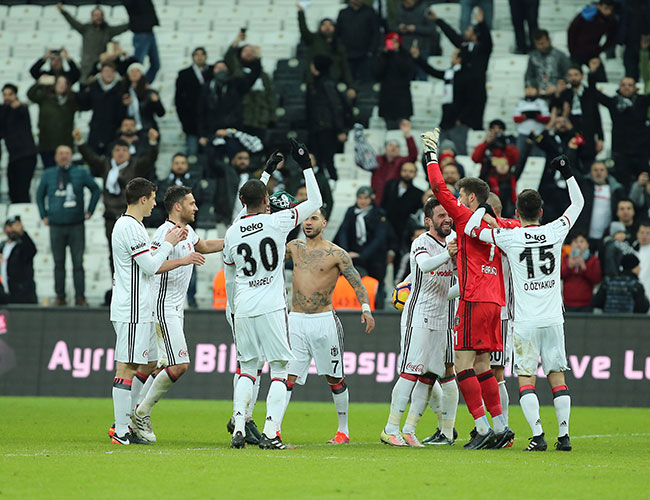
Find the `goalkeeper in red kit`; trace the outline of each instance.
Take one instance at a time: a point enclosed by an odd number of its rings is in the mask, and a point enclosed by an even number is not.
[[[489,194],[489,186],[479,178],[462,178],[457,185],[460,192],[458,199],[449,191],[441,173],[437,158],[439,129],[422,134],[428,177],[434,194],[455,222],[458,239],[457,263],[460,298],[455,320],[455,361],[458,385],[470,412],[475,421],[476,429],[465,449],[501,448],[509,444],[514,438],[514,433],[507,425],[502,411],[497,381],[490,367],[490,352],[502,350],[502,340],[500,313],[505,301],[504,285],[500,251],[495,245],[482,243],[464,234],[465,225],[475,210],[482,206],[492,213],[486,202]],[[483,402],[491,415],[494,429],[490,425],[485,413]],[[510,222],[497,218],[499,226],[509,227]],[[486,222],[481,223],[488,227]]]

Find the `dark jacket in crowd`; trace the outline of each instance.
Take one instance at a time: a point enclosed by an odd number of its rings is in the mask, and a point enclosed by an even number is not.
[[[345,132],[345,108],[342,95],[338,91],[335,82],[325,73],[315,78],[313,82],[307,86],[306,103],[307,121],[310,133],[317,133],[323,131],[332,131],[338,134],[339,133]]]
[[[179,71],[176,82],[175,103],[177,113],[182,126],[183,132],[188,135],[198,135],[198,118],[199,100],[201,96],[202,88],[203,84],[209,80],[208,67],[204,68],[202,73],[204,78],[203,83],[199,81],[193,67],[191,66]]]
[[[408,119],[413,113],[413,109],[410,85],[416,74],[416,67],[410,54],[401,47],[398,51],[386,51],[380,52],[376,60],[374,70],[376,79],[381,85],[379,96],[379,116],[389,120]]]
[[[150,217],[144,219],[143,223],[147,227],[159,227],[166,219],[168,215],[164,205],[164,198],[167,191],[172,185],[180,185],[190,187],[197,205],[201,209],[202,207],[201,203],[202,199],[201,179],[187,171],[183,176],[177,177],[172,171],[166,178],[157,180],[156,204]],[[197,222],[203,214],[209,210],[206,206],[203,211],[199,211],[195,215]]]
[[[571,57],[573,61],[583,64],[587,64],[590,58],[598,57],[600,53],[607,50],[615,44],[615,36],[617,27],[617,23],[614,16],[606,17],[600,13],[595,5],[589,5],[582,10],[574,19],[568,29],[568,46]],[[604,45],[600,45],[600,41],[603,35],[608,35]]]
[[[308,29],[306,22],[304,11],[298,11],[298,17],[299,25],[302,41],[308,48],[308,60],[310,63],[315,55],[324,55],[329,57],[333,61],[330,69],[330,76],[336,82],[343,82],[348,86],[352,86],[352,79],[347,60],[347,53],[344,45],[336,34],[331,42],[326,40],[319,32],[313,33]],[[307,67],[305,78],[308,84],[313,80],[313,76]]]
[[[646,313],[650,307],[650,304],[645,294],[644,287],[639,281],[636,275],[629,271],[613,276],[605,276],[601,285],[598,291],[593,297],[590,304],[595,307],[600,308],[606,313]]]
[[[154,90],[149,88],[145,90],[143,94],[139,99],[139,110],[142,126],[142,130],[148,131],[151,128],[158,130],[158,126],[155,116],[162,117],[165,115],[165,109],[159,96],[157,101],[153,101],[150,97],[154,94],[158,95],[158,93]],[[129,87],[125,81],[121,91],[122,95],[129,93]],[[124,106],[124,112],[125,116],[129,116],[128,106]]]
[[[98,154],[105,154],[114,138],[117,131],[125,114],[125,109],[122,103],[122,88],[120,82],[116,80],[110,86],[104,86],[99,78],[77,94],[77,101],[81,110],[92,110],[88,140],[88,145]]]
[[[424,192],[411,183],[407,187],[405,192],[400,196],[399,190],[401,179],[392,179],[386,183],[381,201],[381,205],[397,239],[397,246],[393,249],[398,250],[406,243],[407,233],[412,229],[407,222],[410,216],[422,208],[422,197]]]
[[[228,80],[223,86],[219,87],[214,78],[206,82],[201,91],[198,112],[198,129],[200,137],[213,138],[217,129],[234,128],[241,128],[243,121],[243,97],[251,88],[260,75],[261,67],[259,61],[251,67],[251,72],[242,76],[230,76]]]
[[[242,100],[243,110],[243,125],[245,130],[264,129],[273,124],[276,120],[277,98],[271,77],[265,71],[261,70],[259,76],[249,91],[244,95]],[[231,46],[223,58],[234,77],[244,76],[253,71],[250,64],[244,64],[240,58],[241,49],[236,49]],[[258,63],[254,62],[251,64],[255,65]]]
[[[409,50],[416,39],[421,53],[428,55],[433,55],[433,51],[439,53],[439,33],[437,29],[436,24],[428,19],[427,14],[431,2],[416,0],[415,4],[412,8],[407,8],[401,3],[396,11],[392,23],[389,27],[390,31],[395,32],[399,32],[399,24],[415,25],[415,32],[411,33],[400,33],[402,38],[402,43],[405,49]]]
[[[27,97],[33,102],[39,104],[39,118],[38,122],[39,132],[39,152],[54,152],[59,145],[66,145],[72,148],[73,142],[71,134],[74,127],[74,116],[78,108],[75,93],[71,92],[62,100],[56,95],[52,86],[43,86],[37,83],[27,91]],[[52,165],[44,165],[49,168]]]
[[[9,303],[23,303],[32,304],[37,303],[36,289],[34,279],[33,260],[37,250],[32,240],[26,231],[22,236],[16,240],[16,244],[11,252],[7,264],[7,269],[9,293]],[[2,254],[7,242],[7,241],[0,243],[0,254]]]
[[[537,50],[532,50],[529,56],[528,65],[524,77],[525,85],[531,85],[544,92],[547,87],[557,85],[558,80],[566,80],[566,76],[571,63],[570,60],[565,53],[556,48],[552,47],[548,53],[543,53]]]
[[[91,173],[93,177],[102,177],[104,186],[103,195],[103,200],[105,207],[104,218],[115,220],[123,213],[126,208],[126,201],[124,189],[129,181],[136,177],[148,177],[151,172],[154,168],[158,153],[158,145],[150,146],[149,154],[141,157],[131,157],[128,165],[119,171],[118,181],[121,189],[120,195],[114,195],[108,192],[106,186],[106,179],[108,174],[111,169],[111,156],[104,156],[96,154],[87,144],[82,144],[77,147],[85,161],[89,164]]]
[[[357,59],[366,56],[372,56],[378,48],[380,39],[379,22],[378,17],[373,8],[363,4],[359,9],[354,9],[348,6],[340,11],[336,23],[336,32],[339,39],[345,47],[348,59]]]
[[[574,127],[575,131],[583,136],[585,140],[585,145],[581,148],[580,157],[585,159],[586,164],[596,156],[595,146],[596,140],[604,140],[604,135],[601,118],[593,86],[589,86],[583,85],[578,93],[574,92],[572,88],[567,89],[561,94],[560,99],[567,102],[571,108],[569,118]],[[576,114],[577,108],[575,105],[575,100],[579,100],[580,110],[579,114]],[[590,164],[583,167],[589,168]]]
[[[79,69],[75,62],[71,59],[67,61],[70,70],[65,71],[63,65],[60,71],[54,71],[51,69],[45,70],[41,67],[48,61],[44,58],[39,58],[30,69],[30,73],[35,80],[37,80],[44,75],[51,75],[57,77],[61,75],[67,77],[70,87],[79,80],[81,74]]]
[[[74,30],[81,34],[82,40],[81,77],[81,82],[84,84],[92,73],[93,65],[98,59],[100,54],[105,51],[107,43],[115,37],[129,29],[128,23],[115,26],[110,26],[106,23],[97,26],[90,22],[82,23],[76,19],[66,11],[62,9],[61,13],[66,20]]]
[[[574,231],[589,235],[592,214],[594,201],[595,184],[591,175],[587,175],[578,180],[584,200],[584,206],[574,226]],[[611,213],[613,218],[615,218],[618,202],[627,197],[623,186],[610,174],[606,180],[610,187],[611,205]]]
[[[126,7],[129,17],[129,29],[134,33],[143,33],[152,32],[154,26],[159,26],[159,22],[152,0],[122,0],[123,5]]]
[[[84,223],[86,212],[93,213],[101,195],[101,191],[88,171],[84,168],[72,164],[67,170],[60,167],[49,168],[44,171],[37,192],[36,197],[41,219],[47,217],[50,225],[66,225]],[[84,195],[84,186],[91,190],[91,198],[87,209],[85,208]],[[66,191],[68,184],[72,184],[73,201]],[[47,197],[47,208],[45,203]]]
[[[22,104],[16,109],[4,104],[0,106],[0,139],[5,139],[5,144],[9,154],[9,162],[36,155],[37,151],[31,129],[31,121],[27,105]]]

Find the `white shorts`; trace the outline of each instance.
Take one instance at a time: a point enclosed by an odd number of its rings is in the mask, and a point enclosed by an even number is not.
[[[512,344],[514,326],[512,320],[502,319],[501,321],[503,350],[492,352],[490,354],[490,366],[508,366],[512,358],[512,353],[513,349]]]
[[[184,331],[184,318],[176,316],[170,316],[166,315],[164,319],[158,318],[158,322],[155,323],[156,327],[159,366],[171,366],[190,362]]]
[[[443,330],[432,330],[428,328],[418,327],[409,327],[403,324],[401,325],[400,368],[400,373],[405,373],[417,375],[421,375],[427,373],[433,373],[441,377],[444,376],[445,370],[444,362],[447,343],[447,327]]]
[[[445,354],[445,358],[444,363],[447,364],[455,364],[454,336],[454,332],[453,328],[447,328],[447,334]]]
[[[113,321],[112,323],[116,334],[115,361],[125,363],[146,364],[157,359],[157,341],[153,322],[141,323],[130,323]]]
[[[321,313],[311,314],[293,312],[289,313],[289,330],[291,346],[295,359],[290,361],[287,368],[288,374],[298,376],[296,383],[303,385],[306,381],[312,357],[315,361],[318,375],[326,375],[336,378],[343,378],[343,331],[341,323],[333,310]]]
[[[234,327],[235,341],[237,352],[237,359],[241,362],[247,362],[255,359],[261,361],[288,361],[294,359],[289,341],[286,309],[281,309],[259,316],[234,318]]]
[[[551,372],[565,372],[568,368],[566,355],[563,324],[546,327],[530,327],[514,325],[513,339],[514,349],[514,369],[519,376],[533,376],[537,374],[540,355],[544,372],[547,376]]]

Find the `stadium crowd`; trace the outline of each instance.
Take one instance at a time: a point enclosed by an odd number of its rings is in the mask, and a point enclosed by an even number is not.
[[[59,12],[83,40],[79,62],[64,48],[48,50],[30,69],[34,82],[26,93],[30,102],[20,102],[16,84],[3,82],[0,133],[8,152],[7,178],[10,204],[36,201],[43,223],[49,227],[55,278],[56,305],[66,305],[65,280],[66,248],[71,247],[76,305],[87,305],[84,290],[84,225],[102,196],[108,246],[113,226],[125,207],[124,187],[138,175],[158,182],[159,207],[145,224],[157,228],[165,219],[161,201],[168,186],[190,185],[200,208],[196,223],[205,229],[230,224],[241,208],[237,193],[247,179],[260,176],[266,158],[294,131],[307,142],[326,209],[331,214],[338,176],[334,158],[352,135],[357,166],[372,172],[371,185],[359,188],[334,241],[348,251],[360,273],[377,279],[376,308],[384,308],[387,267],[393,270],[392,282],[397,283],[407,274],[409,243],[424,231],[423,204],[431,194],[412,183],[422,168],[409,119],[415,114],[410,82],[432,78],[444,81],[441,108],[441,134],[440,161],[443,177],[453,193],[466,170],[457,157],[467,155],[480,166],[480,176],[501,200],[504,217],[514,217],[518,181],[532,156],[545,160],[539,191],[545,201],[544,221],[558,218],[568,203],[567,184],[550,166],[551,159],[564,152],[579,172],[586,205],[567,241],[562,263],[565,305],[568,311],[648,312],[650,291],[650,0],[602,0],[584,7],[568,25],[568,55],[553,46],[550,34],[538,22],[539,1],[510,0],[516,54],[529,54],[528,66],[521,80],[521,98],[509,123],[485,114],[488,66],[492,50],[493,0],[461,0],[460,26],[452,26],[438,14],[434,0],[347,1],[335,19],[323,18],[314,32],[308,28],[309,1],[298,2],[296,14],[301,37],[296,60],[280,60],[273,76],[264,71],[261,62],[265,48],[248,43],[247,28],[233,28],[233,42],[223,54],[209,54],[203,46],[192,48],[192,65],[178,70],[174,102],[164,102],[154,87],[161,60],[153,29],[160,24],[152,0],[121,0],[129,15],[129,24],[107,25],[102,7],[93,9],[90,19],[76,19],[66,5],[58,4]],[[36,303],[32,263],[37,250],[18,216],[5,223],[6,240],[2,245],[2,300],[11,303]],[[173,103],[185,140],[185,150],[174,155],[166,178],[156,179],[156,163],[161,142],[166,141],[156,122]],[[284,150],[285,158],[268,184],[270,192],[286,191],[300,201],[306,195],[299,167]],[[376,152],[363,134],[374,106],[388,129],[402,132],[408,151],[390,139]],[[625,73],[615,94],[602,93],[596,84],[608,81],[602,59],[618,45],[622,45]],[[442,36],[455,46],[448,67],[432,67],[429,56],[440,55]],[[113,38],[130,29],[135,53],[129,55]],[[468,132],[485,128],[485,140],[468,151]],[[88,136],[82,135],[75,114],[91,110]],[[34,138],[27,106],[38,106],[38,138]],[[604,135],[601,112],[612,116],[611,138]],[[31,187],[39,156],[44,170],[34,191]],[[84,188],[91,192],[86,202]]]

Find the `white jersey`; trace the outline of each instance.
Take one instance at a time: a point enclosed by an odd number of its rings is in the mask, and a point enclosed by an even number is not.
[[[447,297],[452,282],[454,270],[453,258],[432,272],[424,273],[416,263],[416,256],[423,253],[433,256],[446,252],[448,244],[438,241],[428,232],[421,235],[413,241],[410,254],[411,284],[411,291],[405,303],[400,321],[408,327],[422,327],[434,330],[447,330],[449,318],[449,305]]]
[[[247,215],[234,222],[225,235],[223,256],[225,265],[234,265],[236,269],[234,298],[231,303],[236,318],[257,316],[281,309],[286,308],[284,272],[285,246],[288,233],[298,225],[298,211],[294,208],[280,211],[274,214],[253,214]]]
[[[194,265],[185,265],[154,277],[153,294],[156,300],[155,309],[159,320],[165,315],[183,317],[185,300]],[[187,225],[188,234],[185,240],[178,243],[169,255],[167,260],[183,258],[193,252],[199,238],[192,227]],[[151,246],[153,253],[160,247],[168,231],[175,227],[175,223],[167,219],[156,231],[152,239]]]
[[[512,277],[510,269],[510,265],[506,254],[502,252],[501,256],[505,296],[505,305],[501,309],[501,320],[512,320],[514,316],[514,297],[512,289]]]
[[[153,276],[145,274],[135,260],[137,256],[150,251],[150,242],[148,234],[143,224],[130,215],[122,215],[116,222],[111,236],[112,242],[114,270],[112,296],[110,311],[110,320],[127,323],[142,323],[154,321],[153,297]]]
[[[564,215],[553,222],[542,226],[531,226],[509,229],[495,229],[491,231],[492,237],[497,246],[507,254],[511,271],[515,305],[514,324],[541,327],[559,325],[564,322],[560,275],[562,246],[571,226],[568,217]]]

